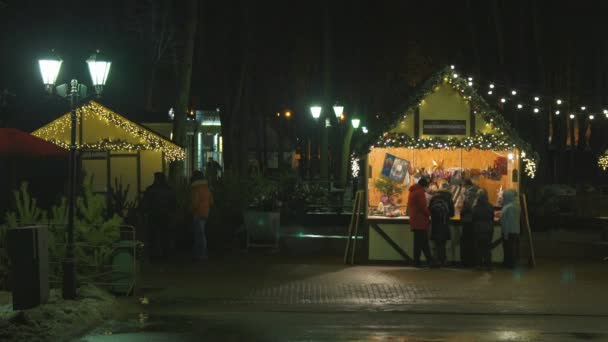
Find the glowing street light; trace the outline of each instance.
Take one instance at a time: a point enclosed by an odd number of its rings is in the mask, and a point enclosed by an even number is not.
[[[334,113],[336,117],[338,119],[343,115],[344,107],[339,105],[334,105],[333,108]]]
[[[106,83],[112,63],[106,58],[101,55],[99,50],[98,50],[93,54],[86,61],[88,65],[93,85],[96,93],[98,97],[100,96]]]
[[[310,109],[312,116],[315,119],[319,119],[321,115],[322,109],[322,107],[318,106],[311,106]]]
[[[62,64],[62,60],[55,53],[53,49],[49,54],[40,58],[38,62],[43,82],[47,91],[51,93],[56,81]]]

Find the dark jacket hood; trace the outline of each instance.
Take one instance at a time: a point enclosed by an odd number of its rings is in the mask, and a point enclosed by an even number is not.
[[[489,200],[488,197],[484,196],[479,196],[477,199],[477,203],[478,205],[482,205],[489,204]]]

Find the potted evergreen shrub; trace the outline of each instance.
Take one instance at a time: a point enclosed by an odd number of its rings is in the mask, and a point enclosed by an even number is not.
[[[261,176],[257,176],[252,181],[250,187],[250,204],[245,212],[244,217],[247,239],[247,248],[252,247],[271,247],[278,248],[280,220],[280,213],[279,188],[277,183],[266,179]]]

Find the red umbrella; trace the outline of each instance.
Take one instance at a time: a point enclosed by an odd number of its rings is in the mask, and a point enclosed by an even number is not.
[[[54,157],[60,157],[65,156],[69,153],[66,149],[27,133],[14,128],[0,128],[0,157],[25,158]]]

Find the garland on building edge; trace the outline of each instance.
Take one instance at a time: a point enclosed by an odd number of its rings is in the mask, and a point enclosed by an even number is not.
[[[121,139],[116,140],[104,139],[96,143],[91,143],[77,144],[77,149],[90,150],[115,151],[147,151],[151,150],[164,152],[164,159],[169,162],[183,159],[182,154],[172,154],[173,150],[165,150],[161,147],[150,144],[140,144],[130,143]],[[50,139],[48,141],[69,150],[69,143],[55,139]]]
[[[469,151],[473,149],[503,151],[516,149],[517,145],[512,142],[503,134],[498,135],[494,134],[485,134],[479,133],[474,136],[461,139],[457,138],[440,139],[442,138],[414,139],[405,134],[395,133],[386,133],[371,147],[386,148],[432,149],[445,149],[449,150],[462,149]],[[536,171],[536,161],[528,156],[527,152],[521,151],[521,158],[524,163],[524,171],[529,178],[534,178]]]
[[[143,127],[136,124],[117,114],[95,102],[90,102],[77,109],[77,116],[84,115],[85,126],[87,119],[95,119],[105,123],[109,126],[116,126],[126,131],[128,134],[141,141],[140,143],[130,143],[122,139],[116,139],[106,138],[94,143],[86,143],[78,148],[103,149],[101,150],[122,151],[151,150],[164,152],[165,159],[170,162],[185,159],[185,154],[184,149],[168,141]],[[68,142],[58,140],[55,138],[70,129],[71,123],[70,115],[67,114],[32,133],[34,135],[45,140],[52,142],[62,147],[69,148]]]

